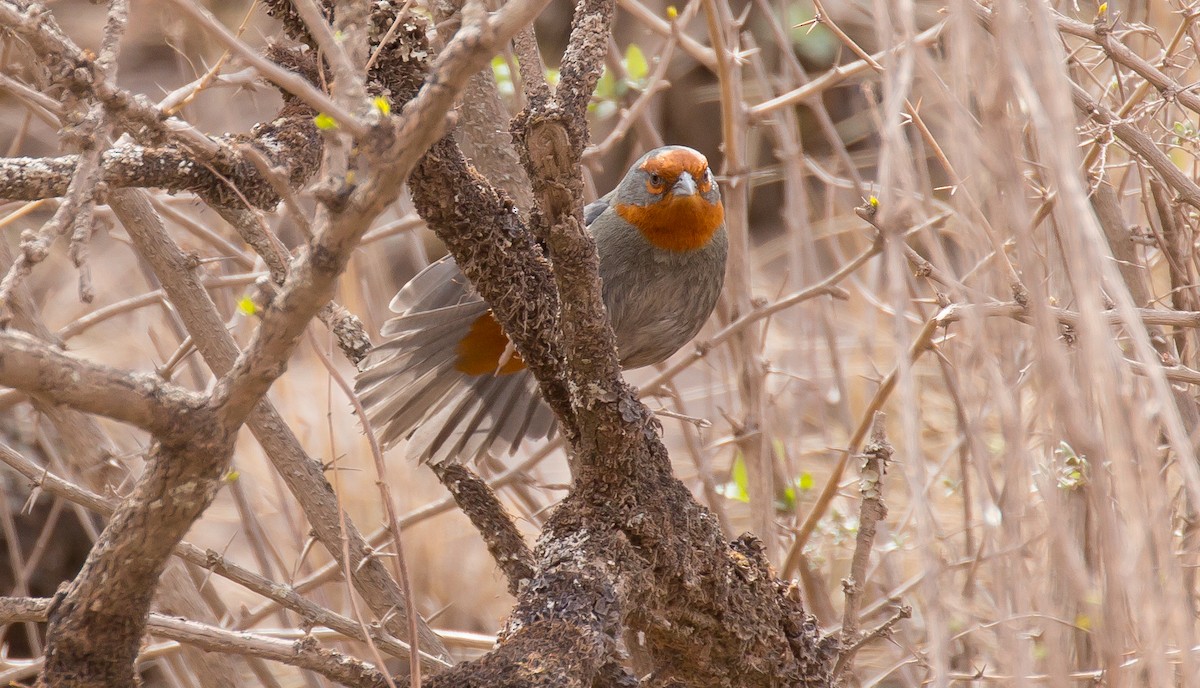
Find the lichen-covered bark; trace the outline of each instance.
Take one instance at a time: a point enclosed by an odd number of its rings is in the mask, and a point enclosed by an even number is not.
[[[215,417],[210,410],[190,416],[180,416],[174,432],[158,435],[170,438],[170,444],[159,443],[151,450],[149,469],[109,521],[83,567],[51,612],[44,667],[39,686],[103,686],[136,685],[134,662],[158,580],[173,549],[215,497],[233,450],[233,436],[214,427]]]
[[[602,0],[589,0],[578,7],[571,44],[554,101],[533,102],[513,127],[539,203],[530,218],[536,232],[523,224],[505,198],[474,172],[449,138],[441,140],[425,157],[410,180],[415,204],[483,295],[542,384],[571,443],[577,469],[575,487],[550,518],[536,548],[534,577],[522,590],[498,649],[483,659],[434,678],[433,685],[615,685],[633,676],[611,668],[630,660],[647,686],[829,686],[836,641],[822,638],[814,618],[805,612],[795,588],[775,577],[755,537],[725,542],[717,521],[672,474],[658,424],[620,377],[611,331],[601,302],[594,247],[582,225],[579,161],[587,135],[582,116],[596,75],[587,66],[601,63],[612,7]],[[554,264],[550,274],[534,233],[546,239]],[[623,658],[616,651],[622,638],[634,657]]]
[[[510,594],[517,595],[523,585],[531,579],[533,574],[533,556],[512,519],[505,510],[488,484],[462,465],[449,463],[430,466],[483,538],[494,561],[506,577]]]
[[[573,416],[563,381],[561,340],[558,331],[558,294],[548,262],[509,199],[476,173],[452,139],[447,137],[435,144],[422,159],[408,184],[418,211],[446,244],[463,271],[490,305],[521,355],[541,382],[543,395],[562,419]]]

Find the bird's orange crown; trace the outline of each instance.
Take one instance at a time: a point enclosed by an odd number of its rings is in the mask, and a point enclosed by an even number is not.
[[[645,204],[617,203],[615,207],[617,214],[639,230],[651,244],[661,249],[678,252],[692,251],[704,247],[724,221],[724,209],[719,197],[713,194],[715,184],[708,172],[708,163],[705,157],[690,149],[674,148],[662,152],[645,160],[637,169],[645,176],[645,187],[650,197]],[[697,192],[689,195],[675,195],[671,189],[685,171],[695,182]]]

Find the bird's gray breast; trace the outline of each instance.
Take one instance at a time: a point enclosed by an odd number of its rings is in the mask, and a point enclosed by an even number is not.
[[[594,227],[601,264],[604,300],[613,324],[622,365],[630,369],[662,362],[696,336],[715,306],[723,284],[728,241],[722,227],[707,245],[694,251],[676,252],[659,249],[651,245],[634,228],[619,220],[613,223],[599,222]]]

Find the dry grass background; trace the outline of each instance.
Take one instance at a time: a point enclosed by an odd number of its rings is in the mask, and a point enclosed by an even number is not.
[[[592,157],[594,188],[607,190],[635,153],[664,141],[696,146],[723,171],[732,230],[748,237],[748,254],[733,261],[726,301],[699,339],[721,341],[664,387],[653,385],[657,370],[629,374],[666,408],[711,424],[663,418],[677,473],[721,518],[730,536],[755,529],[783,574],[802,578],[808,606],[828,629],[841,625],[842,586],[853,552],[860,497],[855,456],[838,472],[856,433],[881,408],[896,455],[882,488],[890,512],[874,545],[863,606],[863,627],[878,626],[908,604],[914,615],[859,654],[853,685],[1200,685],[1196,630],[1197,502],[1200,498],[1195,385],[1200,383],[1195,197],[1188,197],[1197,171],[1197,110],[1183,92],[1146,87],[1122,47],[1180,86],[1195,82],[1200,9],[1180,0],[1111,3],[996,0],[988,17],[971,1],[825,0],[826,17],[869,53],[893,49],[799,107],[761,105],[859,57],[825,25],[793,27],[814,15],[808,0],[711,3],[718,11],[745,18],[746,34],[718,30],[740,55],[716,73],[701,63],[712,41],[702,2],[679,2],[676,24],[699,48],[662,36],[667,4],[622,0],[615,45],[669,58],[660,75],[652,58],[647,75],[597,111],[593,140],[625,127],[628,134]],[[453,507],[425,515],[447,497],[435,477],[393,451],[385,477],[407,518],[403,539],[419,607],[436,628],[480,634],[451,644],[466,658],[486,647],[512,602],[480,539]],[[349,614],[349,594],[253,439],[243,432],[234,480],[187,538],[281,582],[304,582],[306,596]],[[334,464],[330,475],[350,513],[366,531],[382,523],[375,470],[348,401],[321,358],[345,381],[354,375],[319,325],[270,395],[310,453]],[[93,304],[78,301],[75,272],[61,246],[28,280],[47,325],[58,330],[156,288],[117,225],[92,238]],[[194,353],[175,362],[183,338],[169,306],[149,299],[68,338],[70,351],[123,368],[159,371],[202,389],[213,377]],[[152,2],[136,2],[121,58],[121,85],[156,98],[194,79],[222,55],[191,26]],[[338,298],[376,333],[392,293],[436,251],[400,202],[349,268]],[[182,195],[160,199],[175,217],[173,233],[217,277],[261,271],[248,248],[216,245],[197,226],[237,246],[236,234],[197,201]],[[242,131],[273,113],[278,96],[262,86],[206,89],[182,112],[205,132]],[[568,480],[560,450],[505,484],[499,493],[532,539]],[[37,546],[40,527],[6,517],[4,528],[16,594],[58,580],[38,564],[69,537],[59,532]],[[211,576],[206,599],[229,628],[294,629],[298,621],[230,582]],[[10,155],[48,155],[58,150],[56,131],[9,93],[0,93],[0,142]],[[17,394],[0,395],[8,440],[74,480],[52,434]],[[819,282],[874,248],[882,249],[839,279],[845,298],[810,298],[724,334],[727,323]],[[114,455],[108,490],[119,494],[139,471],[146,437],[110,423]],[[50,7],[80,45],[97,45],[105,8],[64,0]],[[196,660],[154,640],[156,685],[194,685]],[[1125,130],[1100,123],[1072,103],[1072,82],[1154,144],[1135,155]],[[48,218],[53,207],[0,206],[6,243]],[[245,283],[213,289],[234,334],[244,343],[254,323],[236,309]],[[564,2],[538,26],[551,50],[569,16]],[[243,37],[255,45],[278,32],[270,19],[253,12]],[[25,54],[3,38],[0,72],[20,78]],[[242,24],[249,2],[210,3],[227,26]],[[4,515],[19,514],[28,487],[10,474]],[[280,685],[321,685],[324,680],[273,664]],[[96,523],[64,505],[53,507],[59,526]],[[17,681],[31,674],[11,650],[0,677]],[[530,448],[482,468],[493,477],[536,452]],[[1167,182],[1150,166],[1154,150],[1184,178]],[[38,646],[28,628],[10,626],[5,640]],[[868,222],[854,212],[871,196],[879,200]]]

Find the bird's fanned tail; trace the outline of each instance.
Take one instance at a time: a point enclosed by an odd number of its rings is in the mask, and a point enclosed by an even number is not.
[[[540,439],[553,433],[554,415],[538,394],[536,381],[517,359],[475,375],[464,371],[462,347],[446,346],[446,342],[469,342],[481,319],[491,319],[487,305],[472,290],[452,259],[444,259],[430,265],[404,287],[392,302],[392,309],[401,314],[383,325],[382,334],[390,339],[371,351],[365,359],[355,389],[381,444],[386,449],[407,438],[407,455],[422,462],[478,461],[488,450],[513,452],[523,438]]]

